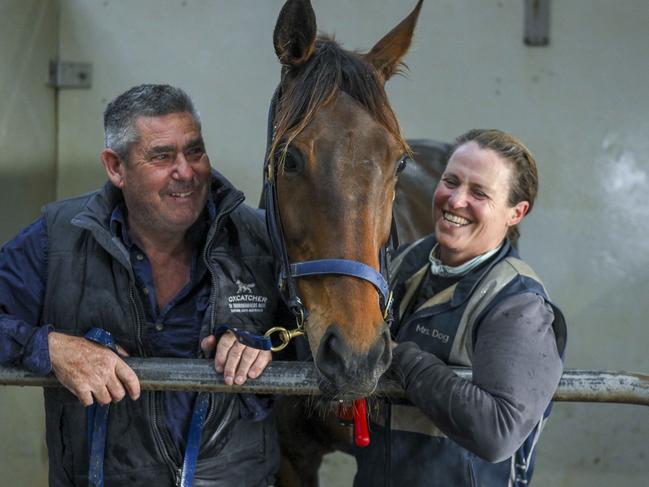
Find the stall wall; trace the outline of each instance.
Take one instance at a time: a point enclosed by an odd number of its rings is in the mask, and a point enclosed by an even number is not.
[[[40,207],[55,197],[56,158],[55,91],[46,85],[49,60],[56,58],[58,45],[58,2],[43,0],[0,0],[0,242],[4,242],[39,215]],[[23,389],[15,387],[3,387],[0,391],[0,485],[46,485],[47,468],[43,429],[42,392],[37,389]]]
[[[647,48],[649,44],[649,4],[643,0],[576,0],[552,3],[550,46],[530,48],[523,43],[523,0],[426,0],[405,74],[390,81],[388,91],[406,136],[448,140],[471,127],[497,127],[523,138],[538,158],[542,189],[533,212],[522,227],[521,252],[544,279],[549,291],[565,312],[570,328],[566,367],[577,368],[649,371],[648,328],[649,241],[645,238],[649,209],[644,197],[649,189],[649,102]],[[61,0],[60,49],[63,59],[93,62],[93,88],[59,92],[57,198],[96,188],[104,179],[98,157],[102,146],[101,113],[108,100],[133,85],[145,82],[165,82],[181,86],[193,95],[203,117],[204,131],[212,163],[244,190],[254,205],[260,190],[268,103],[280,73],[270,39],[281,0],[141,0],[130,2],[111,0]],[[575,487],[642,484],[648,475],[649,412],[642,407],[557,403],[540,444],[535,485]],[[349,48],[367,49],[407,14],[415,0],[313,0],[320,29],[333,34]],[[350,463],[331,456],[322,481],[327,485],[349,485],[353,472]],[[34,139],[37,129],[27,124],[20,136]]]

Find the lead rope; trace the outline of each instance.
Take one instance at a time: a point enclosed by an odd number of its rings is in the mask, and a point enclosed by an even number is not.
[[[87,432],[89,455],[89,463],[88,478],[90,487],[103,487],[104,483],[104,462],[107,428],[109,409],[111,404],[103,405],[95,403],[86,408]],[[111,333],[99,328],[93,328],[85,334],[85,338],[110,349],[115,353],[118,353],[115,341]]]

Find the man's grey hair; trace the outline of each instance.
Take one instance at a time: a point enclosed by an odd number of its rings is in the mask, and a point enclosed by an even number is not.
[[[200,117],[190,97],[181,89],[167,85],[153,84],[143,84],[132,88],[117,97],[108,104],[104,112],[104,140],[105,148],[113,149],[122,160],[128,161],[129,152],[132,145],[138,142],[139,136],[135,122],[138,117],[154,117],[177,113],[189,113],[194,119],[200,131],[201,124]]]

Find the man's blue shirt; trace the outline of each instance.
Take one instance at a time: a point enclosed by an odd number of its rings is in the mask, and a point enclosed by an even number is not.
[[[0,252],[0,363],[7,365],[21,365],[38,375],[47,375],[51,369],[47,340],[51,326],[39,326],[44,297],[47,271],[47,232],[45,219],[41,217],[22,231],[13,239],[4,245]]]

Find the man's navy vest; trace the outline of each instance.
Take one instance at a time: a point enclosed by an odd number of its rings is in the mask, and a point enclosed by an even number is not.
[[[106,329],[133,356],[148,356],[142,306],[127,251],[119,239],[112,237],[108,225],[112,210],[121,199],[121,193],[108,182],[101,191],[48,205],[44,208],[49,238],[47,281],[42,323],[53,323],[56,330],[81,337],[92,327]],[[276,314],[277,298],[274,266],[263,219],[257,211],[242,204],[243,195],[218,174],[213,173],[212,191],[218,206],[217,216],[209,230],[202,256],[212,276],[211,296],[201,331],[201,338],[212,332],[218,325],[227,324],[259,333],[267,330]],[[143,391],[139,400],[133,401],[127,397],[110,408],[104,467],[105,485],[172,485],[183,459],[162,422],[163,392]],[[85,411],[75,396],[63,388],[46,388],[44,392],[51,485],[87,485],[88,453]],[[223,456],[219,454],[241,416],[241,398],[235,394],[212,394],[206,422],[204,426],[196,475],[197,481],[217,462],[223,462]],[[250,290],[256,296],[255,307],[242,308],[236,300]],[[258,444],[264,445],[264,426],[260,424],[247,433],[260,436]]]

